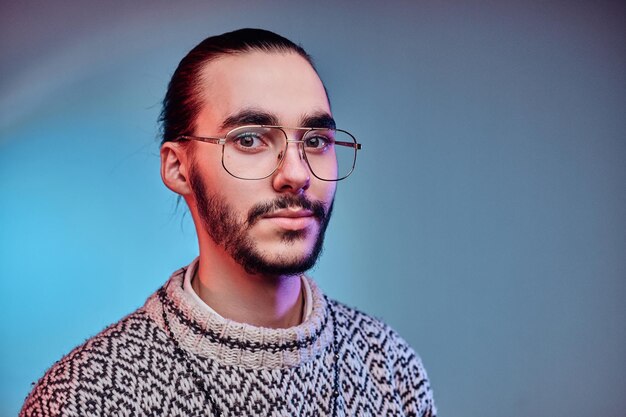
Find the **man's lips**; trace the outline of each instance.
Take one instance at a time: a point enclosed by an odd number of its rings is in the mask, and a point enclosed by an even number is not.
[[[281,228],[289,230],[300,230],[310,226],[310,225],[317,220],[312,211],[304,209],[280,209],[262,216],[262,219],[269,221]]]

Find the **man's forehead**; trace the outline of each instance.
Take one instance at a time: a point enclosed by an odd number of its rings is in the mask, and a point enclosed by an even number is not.
[[[325,89],[317,74],[308,61],[294,53],[268,52],[260,52],[256,51],[224,56],[205,64],[200,85],[203,104],[199,117],[216,126],[225,128],[243,124],[280,124],[292,126],[301,125],[307,126],[314,122],[322,123],[315,127],[328,127],[333,122]]]

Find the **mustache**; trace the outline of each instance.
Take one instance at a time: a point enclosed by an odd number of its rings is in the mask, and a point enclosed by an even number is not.
[[[311,211],[313,216],[322,222],[327,216],[327,210],[323,203],[319,201],[312,201],[303,195],[295,195],[289,194],[287,195],[282,195],[271,201],[256,204],[249,210],[247,220],[248,226],[251,226],[259,220],[263,216],[277,210],[291,208],[299,208]]]

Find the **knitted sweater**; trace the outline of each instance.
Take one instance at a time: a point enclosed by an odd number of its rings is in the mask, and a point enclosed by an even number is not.
[[[173,274],[169,281],[146,301],[144,306],[76,348],[50,368],[27,397],[20,416],[231,416],[436,416],[436,411],[426,373],[417,355],[393,330],[379,321],[324,296],[314,282],[309,280],[313,304],[311,315],[300,326],[284,329],[262,328],[227,320],[202,308],[183,289],[184,268]]]

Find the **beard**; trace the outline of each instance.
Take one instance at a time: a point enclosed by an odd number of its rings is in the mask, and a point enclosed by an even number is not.
[[[237,217],[235,210],[220,195],[208,193],[205,184],[198,174],[196,169],[192,168],[190,174],[190,184],[197,206],[197,210],[203,227],[215,243],[223,247],[230,256],[250,274],[275,275],[294,275],[302,273],[313,267],[322,251],[324,235],[332,213],[333,204],[332,200],[328,208],[320,201],[312,201],[303,195],[285,194],[279,196],[273,200],[256,204],[248,211],[245,222]],[[319,226],[315,241],[310,251],[301,256],[289,257],[282,254],[275,254],[273,259],[268,259],[259,249],[249,233],[250,228],[263,216],[273,211],[292,207],[310,210],[318,222]],[[303,229],[301,230],[289,230],[280,232],[280,239],[287,244],[292,244],[299,239],[304,239],[310,231]]]

